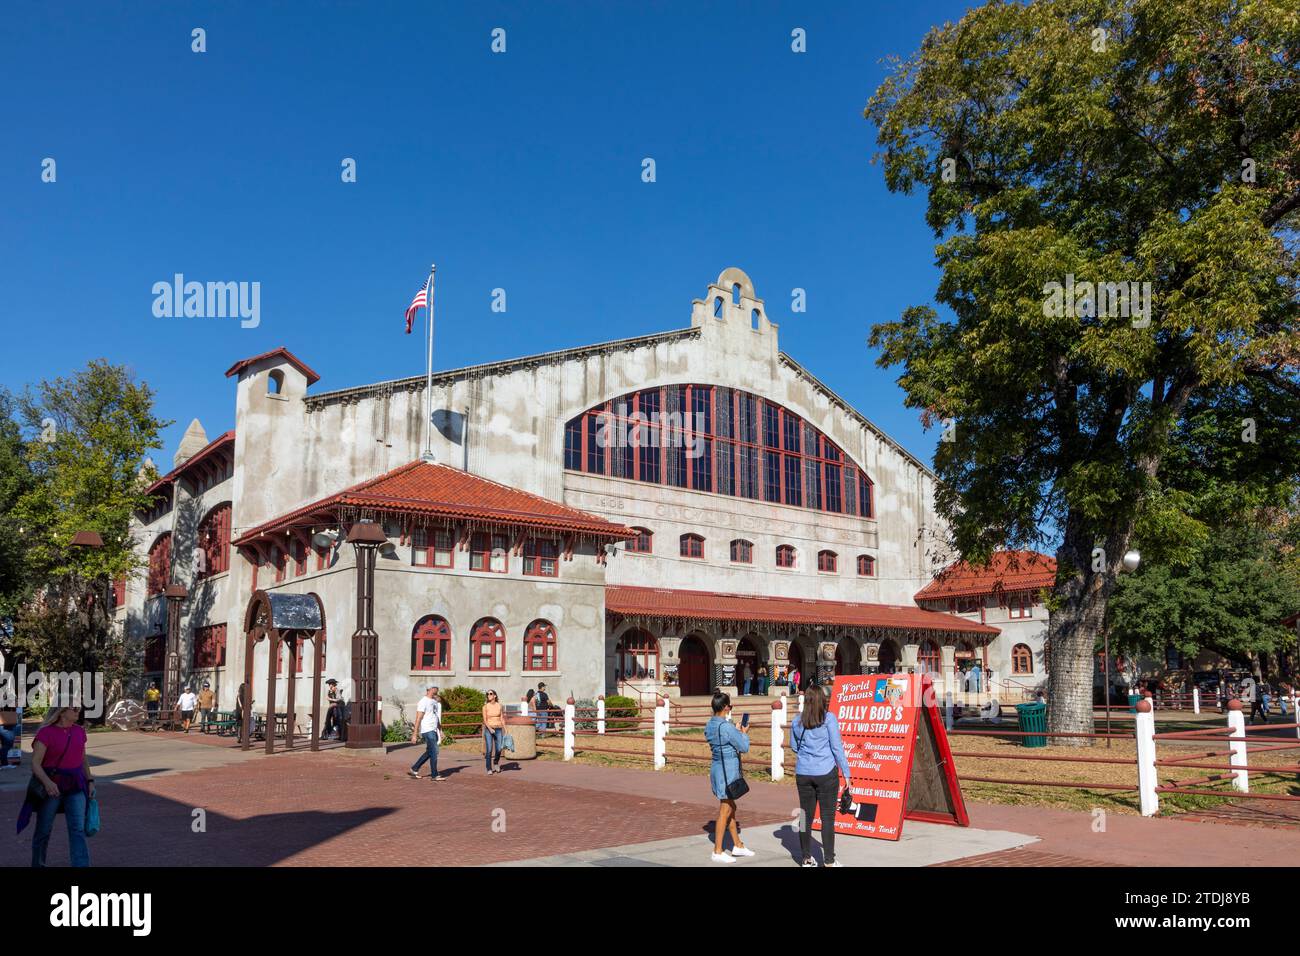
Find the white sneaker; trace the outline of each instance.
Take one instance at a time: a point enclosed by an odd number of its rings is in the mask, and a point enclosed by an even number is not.
[[[727,864],[736,862],[734,857],[729,853],[725,851],[721,853],[711,853],[711,861],[715,863],[727,863]]]
[[[413,770],[408,770],[408,774],[411,778],[416,779],[420,779],[420,775],[417,771]]]
[[[819,867],[817,863],[813,858],[809,858],[804,860],[801,866],[806,868],[809,867],[814,868]]]
[[[833,868],[842,868],[843,864],[838,860],[828,864],[824,864],[825,866]]]
[[[753,850],[746,847],[734,847],[730,852],[733,857],[751,857],[755,856],[755,852]]]

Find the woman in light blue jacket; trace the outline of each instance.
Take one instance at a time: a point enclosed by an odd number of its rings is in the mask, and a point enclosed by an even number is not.
[[[821,831],[825,867],[841,867],[835,856],[835,836],[834,825],[839,787],[839,773],[843,774],[846,784],[850,780],[849,766],[840,736],[836,716],[828,711],[826,690],[815,683],[805,691],[803,710],[792,722],[790,736],[791,745],[796,754],[796,783],[803,818],[799,833],[804,868],[818,866],[811,855],[811,828],[816,808],[820,805],[822,826]]]
[[[741,842],[736,815],[736,802],[727,793],[728,786],[743,778],[739,755],[748,752],[750,747],[747,731],[732,724],[729,719],[732,708],[729,695],[717,690],[712,699],[712,716],[706,725],[704,734],[711,747],[712,757],[710,776],[713,795],[721,802],[715,828],[715,844],[711,859],[714,863],[734,863],[736,857],[750,857],[756,855]],[[734,846],[729,853],[723,849],[723,839],[729,829]]]

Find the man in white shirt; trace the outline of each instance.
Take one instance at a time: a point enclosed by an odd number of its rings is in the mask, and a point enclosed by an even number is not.
[[[435,685],[430,685],[417,705],[417,722],[413,730],[412,743],[424,742],[426,750],[416,761],[409,771],[410,777],[418,779],[420,775],[419,771],[424,762],[429,761],[431,770],[430,779],[436,782],[441,781],[438,771],[437,762],[441,728],[441,703],[439,699],[439,688]]]
[[[179,698],[177,706],[180,713],[183,732],[188,733],[192,722],[198,699],[196,695],[188,685]]]

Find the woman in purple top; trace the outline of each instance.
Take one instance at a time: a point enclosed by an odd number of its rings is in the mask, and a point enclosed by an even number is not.
[[[37,816],[32,848],[32,867],[45,867],[47,850],[57,814],[65,813],[69,838],[71,866],[86,867],[90,865],[85,829],[88,800],[95,795],[95,783],[86,758],[86,731],[77,724],[79,707],[52,707],[34,739],[32,768],[35,785],[29,788],[26,801],[19,815],[17,830],[22,831],[32,815]]]

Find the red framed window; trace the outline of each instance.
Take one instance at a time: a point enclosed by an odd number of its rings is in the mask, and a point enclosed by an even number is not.
[[[730,557],[732,562],[737,563],[752,563],[752,553],[753,547],[752,542],[742,539],[736,539],[730,542]]]
[[[701,535],[693,534],[683,534],[679,540],[679,552],[682,557],[693,559],[703,559],[704,538]]]
[[[412,671],[445,671],[451,669],[451,633],[447,621],[439,616],[430,615],[423,618],[416,624],[412,634],[411,667]]]
[[[796,557],[797,553],[795,547],[788,545],[779,545],[776,550],[776,566],[779,568],[794,568],[796,563]]]
[[[195,577],[200,579],[229,571],[231,519],[231,502],[224,502],[211,509],[200,524],[197,535],[197,546],[203,556]]]
[[[126,582],[125,578],[120,578],[113,581],[113,587],[114,607],[122,607],[126,602]]]
[[[1013,647],[1011,656],[1012,674],[1033,674],[1033,657],[1032,652],[1028,646],[1023,644],[1018,644]]]
[[[820,431],[787,409],[743,390],[700,384],[675,384],[622,395],[569,420],[565,426],[564,463],[565,469],[864,517],[874,517],[873,488],[865,473]]]
[[[555,628],[548,620],[536,620],[529,625],[524,638],[524,654],[523,669],[527,671],[553,671],[557,669],[557,645]]]
[[[306,573],[307,569],[307,557],[306,548],[302,542],[296,538],[291,541],[290,547],[290,551],[294,564],[294,575],[299,576]]]
[[[1008,601],[1008,611],[1010,619],[1027,619],[1033,617],[1033,595],[1021,593],[1010,597]]]
[[[875,576],[875,560],[873,556],[867,555],[859,555],[857,558],[857,575],[870,577]]]
[[[524,575],[546,576],[553,577],[558,576],[558,561],[559,551],[558,544],[552,539],[528,539],[525,544],[524,552],[523,571]]]
[[[982,610],[983,604],[983,600],[979,597],[965,597],[956,599],[955,606],[956,613],[974,613]]]
[[[471,634],[471,648],[470,669],[474,671],[505,671],[505,650],[506,644],[504,630],[500,622],[492,618],[484,618],[475,624]]]
[[[508,566],[508,537],[504,534],[491,534],[480,532],[474,534],[471,539],[470,562],[470,570],[497,573],[506,573]]]
[[[818,571],[828,573],[836,573],[838,564],[838,558],[836,553],[829,550],[823,550],[818,553]]]
[[[304,662],[310,650],[310,642],[308,638],[299,636],[294,639],[296,643],[295,676],[304,673]],[[276,675],[282,675],[284,670],[284,663],[287,650],[287,641],[281,640],[278,645],[277,654]]]
[[[285,555],[282,549],[278,546],[273,546],[271,550],[271,560],[274,570],[274,581],[278,583],[283,581],[285,577]]]
[[[921,644],[918,654],[918,665],[920,673],[938,673],[941,665],[941,656],[939,648],[932,641],[926,640]]]
[[[638,533],[636,537],[627,541],[625,550],[630,553],[652,553],[653,532],[645,528],[634,528]]]
[[[454,566],[454,540],[452,531],[447,528],[439,528],[429,529],[421,527],[414,530],[412,538],[412,561],[413,565],[440,568],[450,568]]]
[[[627,632],[616,646],[616,680],[628,680],[649,678],[655,680],[658,670],[659,644],[654,636],[644,630],[635,630]]]
[[[146,582],[146,593],[148,597],[163,593],[170,580],[171,572],[171,532],[165,532],[157,538],[151,547],[148,556],[148,570]]]
[[[227,624],[224,623],[195,628],[193,633],[192,648],[193,667],[197,669],[223,667],[226,663]]]

